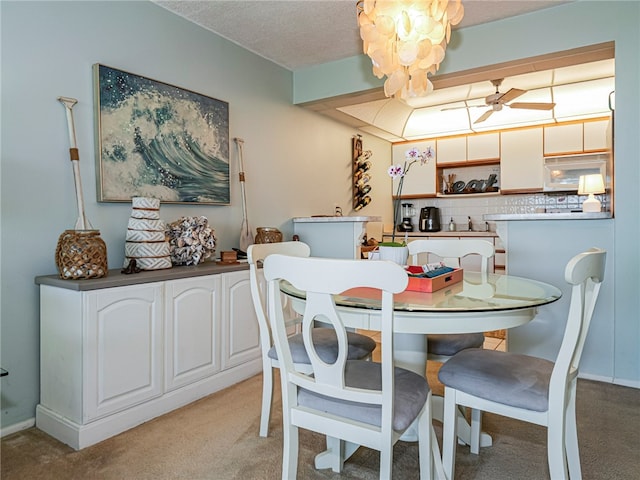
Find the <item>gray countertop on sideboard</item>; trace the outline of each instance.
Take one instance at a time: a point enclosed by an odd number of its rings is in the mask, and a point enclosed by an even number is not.
[[[39,285],[46,285],[78,291],[85,291],[139,284],[156,282],[216,274],[249,269],[247,261],[231,264],[223,264],[212,261],[208,261],[195,266],[177,266],[167,269],[140,272],[133,274],[123,274],[120,269],[110,269],[107,276],[99,278],[73,280],[69,279],[63,279],[58,275],[44,275],[35,277],[35,283]]]
[[[379,216],[312,216],[310,217],[295,217],[292,219],[294,223],[316,223],[339,222],[379,222],[383,219]]]

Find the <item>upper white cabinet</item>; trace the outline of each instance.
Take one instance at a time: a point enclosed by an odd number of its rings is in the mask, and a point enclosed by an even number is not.
[[[467,136],[467,162],[493,160],[500,160],[500,135],[497,131],[491,133],[486,133],[471,135]]]
[[[411,166],[409,173],[404,178],[402,196],[419,195],[436,195],[436,162],[430,161],[423,166],[418,162]],[[417,148],[424,151],[427,147],[433,148],[436,153],[436,158],[439,162],[439,152],[436,148],[436,140],[426,141],[393,145],[392,150],[392,156],[393,164],[397,164],[404,165],[406,152],[412,148]],[[397,193],[399,179],[393,179],[393,196]]]
[[[608,139],[608,134],[609,120],[599,120],[595,121],[589,121],[548,126],[544,126],[544,154],[548,156],[576,154],[607,150],[610,146]]]
[[[436,142],[437,146],[437,150],[436,163],[440,166],[452,163],[466,162],[467,158],[467,143],[466,136],[461,136],[459,137],[454,137],[438,139]]]
[[[583,125],[584,139],[583,148],[586,153],[595,151],[610,150],[612,147],[612,143],[611,120],[601,120],[597,121],[585,122]]]
[[[502,193],[514,192],[526,192],[541,191],[543,187],[543,136],[542,127],[524,129],[501,132],[500,188]]]

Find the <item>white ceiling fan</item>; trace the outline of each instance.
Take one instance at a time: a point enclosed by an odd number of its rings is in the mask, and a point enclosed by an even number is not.
[[[454,107],[454,108],[491,107],[478,118],[474,122],[474,124],[482,122],[488,119],[494,112],[501,111],[504,105],[511,108],[542,110],[550,110],[555,107],[555,103],[551,102],[547,103],[537,102],[525,102],[507,103],[524,94],[528,91],[512,87],[507,93],[499,93],[499,87],[504,79],[490,80],[496,89],[495,93],[485,97],[485,106],[476,105],[461,107]]]

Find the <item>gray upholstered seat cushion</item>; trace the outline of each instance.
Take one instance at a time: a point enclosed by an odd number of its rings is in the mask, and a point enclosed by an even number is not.
[[[418,415],[424,406],[429,390],[429,385],[424,377],[405,369],[394,367],[394,408],[393,429],[397,431],[404,431]],[[339,400],[314,393],[304,389],[300,389],[298,395],[298,401],[300,405],[376,426],[381,426],[381,406]],[[345,370],[346,376],[346,385],[351,387],[377,390],[381,390],[381,364],[374,362],[353,360],[348,362]]]
[[[472,333],[470,334],[446,334],[428,335],[428,352],[432,354],[447,356],[452,356],[465,349],[472,348],[482,348],[484,341],[484,335],[481,333]]]
[[[549,383],[554,363],[547,360],[520,354],[499,351],[476,349],[468,349],[457,354],[447,361],[439,371],[438,378],[445,385],[475,396],[507,405],[534,411],[547,411],[548,405]]]
[[[335,332],[332,328],[322,328],[318,327],[313,329],[313,341],[319,356],[326,363],[334,363],[337,357],[338,349],[337,338]],[[349,359],[359,360],[365,358],[372,353],[376,346],[375,341],[368,336],[352,332],[347,332],[349,347],[347,355]],[[309,364],[310,361],[304,345],[302,334],[296,334],[289,337],[289,341],[293,362],[298,363]],[[268,356],[277,361],[277,354],[274,346],[268,351]]]

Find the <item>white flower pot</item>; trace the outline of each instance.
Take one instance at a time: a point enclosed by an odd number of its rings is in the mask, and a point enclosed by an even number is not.
[[[406,265],[408,257],[408,246],[379,246],[379,258],[382,260],[389,260],[394,262],[400,265]]]

